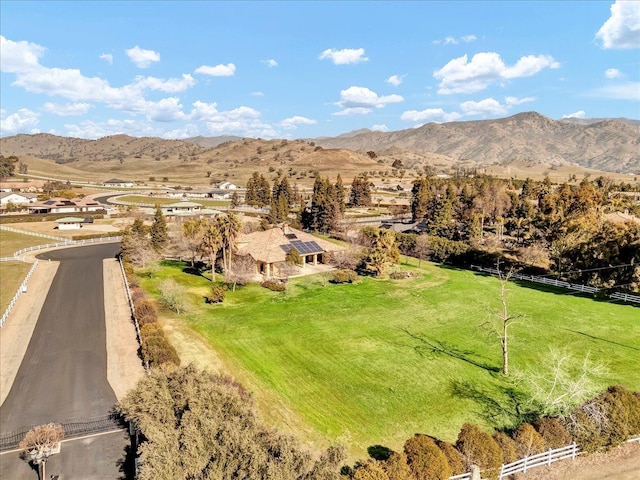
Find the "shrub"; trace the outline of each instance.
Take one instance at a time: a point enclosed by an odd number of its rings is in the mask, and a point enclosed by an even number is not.
[[[353,480],[389,480],[389,477],[381,466],[380,462],[374,460],[370,460],[365,463],[358,466],[355,470],[353,476]]]
[[[178,314],[179,314],[185,311],[187,305],[185,299],[185,289],[173,280],[168,278],[159,283],[159,291],[162,303],[166,308]]]
[[[407,462],[407,456],[403,453],[394,452],[382,465],[390,480],[416,480],[416,478],[413,474]]]
[[[451,469],[444,453],[439,449],[434,440],[430,437],[425,435],[417,434],[405,442],[404,449],[407,458],[407,462],[411,470],[417,478],[428,480],[447,480],[451,475]]]
[[[180,365],[180,359],[175,349],[166,338],[164,332],[159,324],[155,323],[149,323],[141,327],[140,331],[141,339],[141,347],[143,358],[150,366],[157,366],[168,363]]]
[[[473,464],[478,465],[481,469],[486,470],[485,474],[486,478],[497,478],[500,466],[502,465],[503,454],[495,440],[487,433],[481,430],[478,426],[466,422],[462,427],[455,446],[465,459],[467,469],[470,469]]]
[[[286,287],[285,284],[282,283],[278,281],[272,280],[266,280],[262,282],[261,286],[270,290],[277,292],[281,292],[285,291]]]
[[[356,281],[357,277],[357,273],[355,271],[347,269],[342,269],[334,272],[334,273],[330,282],[336,284],[352,283]]]
[[[510,436],[503,432],[497,431],[493,433],[493,438],[501,449],[503,453],[503,458],[502,463],[505,464],[511,463],[518,460],[518,456],[515,441]]]
[[[466,472],[467,470],[464,463],[464,459],[462,455],[455,447],[455,446],[448,442],[439,440],[436,440],[436,444],[445,456],[450,467],[453,475],[461,474]]]
[[[210,294],[206,298],[206,302],[210,304],[219,303],[223,302],[227,289],[226,285],[212,285]]]
[[[523,423],[518,428],[513,435],[516,445],[516,450],[519,458],[531,456],[542,452],[545,450],[546,446],[545,442],[541,435],[537,432],[531,424],[527,423]]]
[[[535,428],[545,441],[547,448],[554,449],[562,447],[572,443],[572,439],[564,425],[558,418],[552,417],[544,417],[535,421],[533,425]]]
[[[156,322],[158,317],[157,316],[157,310],[154,304],[148,300],[142,300],[135,303],[134,313],[139,325],[142,326],[146,324]]]
[[[403,271],[394,271],[389,274],[390,278],[394,280],[400,280],[404,279],[411,278],[414,276],[411,272]]]

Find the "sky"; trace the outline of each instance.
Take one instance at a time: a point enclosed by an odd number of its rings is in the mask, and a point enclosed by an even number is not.
[[[337,135],[362,128],[392,132],[426,124],[500,118],[531,110],[554,119],[623,117],[640,120],[640,0],[580,1],[331,1],[237,2],[107,1],[0,1],[0,136],[22,133],[43,133],[92,139],[117,134],[178,139],[199,136],[232,135],[257,138],[308,138]]]

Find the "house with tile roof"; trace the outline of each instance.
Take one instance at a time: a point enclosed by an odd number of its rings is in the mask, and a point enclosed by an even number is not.
[[[250,256],[255,263],[255,273],[268,277],[278,277],[285,266],[287,255],[291,249],[295,248],[300,257],[302,269],[307,265],[316,265],[320,263],[329,263],[333,254],[346,250],[345,247],[330,242],[284,224],[284,225],[264,231],[241,235],[237,242],[237,250],[235,254],[239,256]]]

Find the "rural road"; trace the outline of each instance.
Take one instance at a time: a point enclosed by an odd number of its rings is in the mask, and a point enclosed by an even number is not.
[[[37,256],[41,261],[50,259],[61,262],[45,301],[30,342],[11,389],[0,409],[0,424],[3,432],[9,432],[23,426],[101,416],[108,413],[116,402],[116,397],[107,380],[107,361],[103,287],[103,258],[112,258],[118,250],[118,244],[102,244],[92,246],[51,251]]]

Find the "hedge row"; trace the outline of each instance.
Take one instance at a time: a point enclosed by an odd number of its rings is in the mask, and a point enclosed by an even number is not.
[[[138,322],[140,328],[141,352],[143,361],[150,367],[154,367],[169,363],[177,365],[180,365],[180,359],[176,351],[167,338],[162,327],[158,322],[158,311],[155,303],[148,299],[145,294],[139,287],[138,281],[130,264],[125,261],[124,266],[128,282],[131,288],[131,293],[134,309],[133,313]]]
[[[358,463],[352,468],[346,466],[342,473],[354,480],[376,479],[381,480],[445,480],[452,476],[470,471],[474,465],[481,469],[483,478],[490,479],[498,478],[501,465],[513,462],[519,459],[568,445],[575,441],[583,451],[590,452],[609,449],[640,433],[640,392],[631,392],[621,386],[613,386],[600,395],[576,408],[573,413],[563,418],[543,417],[530,424],[525,422],[512,432],[495,431],[492,436],[473,424],[467,423],[462,426],[455,445],[423,434],[417,434],[406,441],[402,452],[394,452],[383,447],[369,450],[373,459]]]

